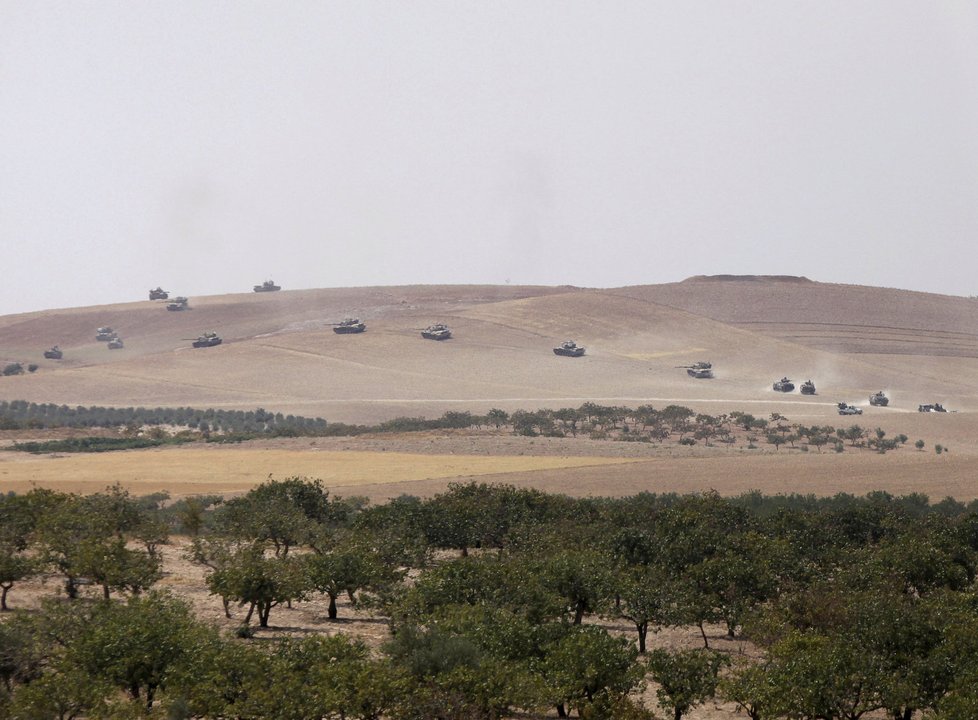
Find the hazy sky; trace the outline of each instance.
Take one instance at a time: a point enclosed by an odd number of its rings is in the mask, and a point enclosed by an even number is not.
[[[0,313],[140,299],[156,284],[187,296],[240,291],[271,277],[287,288],[416,283],[529,283],[598,286],[668,282],[701,273],[801,274],[817,280],[889,286],[965,295],[978,294],[978,3],[923,0],[584,2],[563,1],[245,2],[0,0]]]

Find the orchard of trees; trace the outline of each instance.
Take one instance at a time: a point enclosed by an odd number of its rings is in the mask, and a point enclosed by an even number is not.
[[[428,501],[406,496],[379,506],[331,496],[318,480],[269,480],[241,497],[133,498],[117,487],[88,497],[43,490],[0,497],[0,718],[27,718],[485,719],[532,715],[592,718],[682,718],[704,702],[726,702],[751,720],[971,719],[978,709],[978,505],[880,493],[857,497],[672,495],[576,499],[508,486],[457,484]],[[176,533],[185,537],[189,556],[207,570],[207,589],[238,629],[229,634],[197,618],[186,601],[156,588],[164,572],[160,550]],[[320,633],[275,631],[288,609],[318,598],[327,606]],[[342,622],[354,607],[387,624],[387,640],[377,647],[344,633]],[[679,649],[656,643],[656,633],[666,627],[693,628],[701,646]],[[42,576],[47,597],[33,610],[18,610],[21,587]],[[755,649],[733,655],[718,648],[731,636]],[[651,680],[657,701],[647,708],[636,692]]]

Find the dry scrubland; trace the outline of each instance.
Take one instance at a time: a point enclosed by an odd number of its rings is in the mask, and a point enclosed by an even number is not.
[[[443,446],[443,458],[431,459],[431,438],[382,438],[374,443],[255,445],[221,448],[132,451],[110,457],[26,458],[0,452],[0,490],[54,482],[67,489],[93,489],[117,481],[138,491],[164,486],[173,493],[243,489],[269,476],[312,475],[348,494],[365,494],[379,500],[406,492],[431,495],[453,478],[480,477],[580,495],[715,489],[732,494],[753,487],[769,492],[861,493],[875,488],[974,498],[978,454],[978,304],[968,299],[887,289],[817,283],[798,278],[719,278],[695,278],[676,284],[597,290],[563,287],[425,286],[292,291],[193,298],[188,312],[168,312],[157,302],[45,311],[0,318],[0,361],[38,362],[37,373],[0,379],[0,397],[73,405],[161,405],[272,410],[347,422],[376,422],[400,415],[435,417],[445,411],[577,406],[586,401],[627,406],[681,404],[711,415],[740,409],[760,417],[779,411],[793,422],[878,427],[928,441],[926,454],[908,448],[883,456],[774,453],[770,450],[690,451],[621,448],[619,443],[548,443],[543,439],[489,440],[489,448],[468,437]],[[798,382],[811,377],[820,389],[815,397],[773,394],[770,382],[786,374]],[[700,358],[714,361],[717,378],[698,382],[674,367]],[[126,339],[125,350],[111,352],[93,338],[99,325],[111,325]],[[448,322],[456,337],[441,343],[421,340],[417,329],[433,322]],[[356,314],[369,324],[363,335],[334,335],[329,323]],[[555,358],[550,347],[566,337],[588,347],[585,358]],[[194,351],[185,340],[211,328],[225,337],[220,347]],[[916,414],[917,403],[940,402],[956,412],[945,416]],[[866,408],[862,417],[839,418],[834,407],[840,399]],[[892,399],[890,408],[869,408],[867,395],[884,388]],[[41,350],[58,343],[66,353],[63,362],[40,359]],[[934,456],[934,442],[952,448],[950,456]]]

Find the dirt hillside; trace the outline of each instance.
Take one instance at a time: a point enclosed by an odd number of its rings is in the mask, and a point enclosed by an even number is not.
[[[620,404],[679,402],[788,408],[830,417],[838,400],[864,404],[870,392],[883,388],[895,398],[889,413],[915,409],[921,402],[941,402],[958,411],[978,410],[978,308],[968,299],[884,289],[821,284],[802,280],[741,280],[693,279],[683,283],[604,290],[570,288],[449,286],[289,291],[192,298],[190,311],[169,312],[158,302],[57,310],[0,318],[0,360],[39,363],[37,373],[0,379],[0,397],[74,405],[180,405],[269,409],[342,421],[372,421],[400,414],[433,416],[451,408],[570,406],[588,400]],[[773,395],[770,383],[783,375],[816,381],[820,393],[814,397]],[[677,366],[701,359],[715,362],[716,379],[694,382]],[[329,323],[356,314],[369,324],[362,335],[335,335]],[[125,340],[125,349],[112,351],[93,339],[96,326],[113,326]],[[556,358],[550,348],[566,337],[586,346],[588,355],[578,359]],[[423,341],[418,330],[433,322],[449,323],[455,336],[447,342]],[[207,329],[223,335],[223,346],[192,350],[189,340]],[[63,361],[42,360],[41,350],[58,343],[66,354]]]

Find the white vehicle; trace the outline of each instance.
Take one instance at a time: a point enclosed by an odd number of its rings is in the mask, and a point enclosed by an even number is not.
[[[844,402],[841,402],[837,404],[838,406],[838,411],[839,415],[859,415],[863,414],[862,409],[848,404]]]

